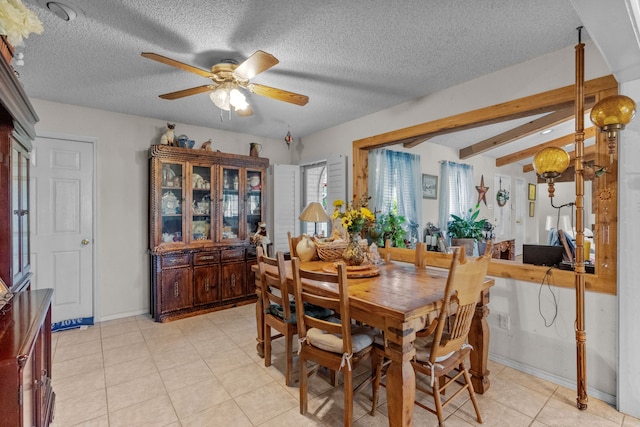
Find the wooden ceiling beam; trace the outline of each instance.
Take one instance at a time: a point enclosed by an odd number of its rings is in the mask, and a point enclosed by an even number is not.
[[[541,150],[548,147],[563,147],[575,142],[575,133],[571,133],[545,143],[534,146],[496,159],[496,167],[504,166],[510,164],[515,163],[534,156]],[[596,127],[589,127],[584,130],[584,140],[595,137],[596,131]]]
[[[538,133],[543,130],[565,122],[573,118],[576,109],[572,106],[554,112],[514,128],[507,131],[464,148],[459,151],[459,159],[465,159],[474,156],[530,135]],[[585,102],[585,109],[591,109],[595,103],[595,99],[593,96],[590,101]]]
[[[354,148],[367,149],[380,148],[387,145],[402,144],[409,148],[417,145],[428,138],[449,133],[526,117],[534,115],[547,113],[573,105],[575,97],[575,85],[569,85],[564,87],[502,103],[412,126],[361,139],[354,141]],[[619,87],[613,75],[609,75],[585,82],[584,93],[588,100],[596,93],[600,91]],[[422,141],[418,142],[421,137],[426,138]]]

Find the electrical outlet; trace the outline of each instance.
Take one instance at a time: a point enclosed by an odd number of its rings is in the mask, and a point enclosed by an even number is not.
[[[498,316],[499,327],[506,330],[510,330],[510,317],[509,315],[500,313]]]

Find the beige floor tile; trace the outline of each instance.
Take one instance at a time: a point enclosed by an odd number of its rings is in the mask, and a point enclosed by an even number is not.
[[[99,326],[90,326],[84,329],[80,328],[70,330],[57,332],[52,334],[52,342],[55,340],[59,346],[65,346],[73,344],[78,344],[83,342],[96,340],[101,338],[101,331]]]
[[[113,323],[106,325],[101,325],[101,335],[103,339],[115,336],[125,335],[125,334],[136,331],[140,331],[140,329],[137,322],[131,321],[132,322]]]
[[[536,420],[550,427],[564,427],[573,426],[580,427],[584,426],[595,427],[612,427],[621,425],[622,418],[619,423],[602,417],[589,410],[585,411],[578,410],[575,404],[570,405],[557,399],[550,399],[548,403],[536,418]]]
[[[103,322],[99,322],[97,325],[101,327],[105,327],[114,326],[112,325],[127,323],[136,322],[136,317],[134,316],[128,316],[130,317],[126,317],[110,320],[108,320]]]
[[[151,357],[151,353],[146,343],[143,342],[132,344],[126,347],[107,350],[103,350],[104,363],[105,367],[142,359],[146,359]]]
[[[137,378],[112,386],[107,387],[107,396],[110,412],[117,411],[121,409],[150,399],[156,397],[166,395],[166,391],[159,374],[156,372],[146,376]]]
[[[72,344],[60,345],[53,356],[53,361],[54,363],[66,361],[93,354],[102,352],[102,341],[98,338],[96,339]]]
[[[241,349],[225,335],[223,333],[223,336],[214,338],[207,340],[189,341],[202,358],[208,358],[217,355],[223,355],[228,352],[235,350],[239,350]]]
[[[271,382],[266,385],[252,390],[235,398],[236,402],[254,425],[259,425],[288,411],[294,408],[298,408],[298,402],[289,394],[278,385],[273,382]]]
[[[217,379],[213,378],[169,392],[170,399],[180,420],[212,407],[218,404],[231,399],[231,397]]]
[[[54,417],[56,426],[64,427],[73,426],[103,416],[107,414],[107,402],[105,389],[101,389],[90,393],[85,393],[81,399],[71,399],[60,402],[56,402],[55,409],[55,413]]]
[[[216,375],[221,383],[233,398],[245,393],[274,381],[272,377],[265,372],[261,367],[254,363],[222,373]]]
[[[103,337],[102,341],[103,349],[107,351],[114,349],[118,349],[145,342],[144,338],[140,330],[136,329],[119,335],[115,335],[107,337]]]
[[[628,415],[626,415],[622,424],[622,427],[640,427],[640,419],[638,419]]]
[[[105,376],[106,384],[108,387],[130,381],[137,378],[147,376],[158,372],[155,363],[150,354],[145,357],[107,366],[105,368]]]
[[[532,418],[534,418],[550,397],[551,392],[544,394],[536,391],[532,389],[511,381],[502,377],[501,374],[491,381],[491,387],[483,396],[501,403],[515,410]]]
[[[181,388],[201,382],[205,380],[210,380],[215,378],[209,368],[203,360],[199,359],[193,362],[180,365],[166,370],[160,371],[160,374],[166,389],[170,392]]]
[[[177,422],[177,417],[170,400],[168,396],[162,395],[127,407],[117,411],[109,412],[110,427],[151,427],[166,426],[173,422]]]
[[[200,357],[191,344],[187,342],[185,345],[171,350],[156,352],[151,352],[159,371],[174,368],[183,364],[193,362],[200,359]]]
[[[478,399],[480,411],[485,426],[506,427],[526,427],[530,425],[534,417],[530,417],[502,403],[489,398]],[[455,416],[473,425],[477,425],[476,416],[472,403],[469,401],[454,413]]]
[[[103,369],[103,360],[102,353],[96,353],[80,357],[70,360],[59,362],[53,362],[52,368],[53,374],[56,379],[60,379],[90,372],[101,369]]]
[[[610,405],[600,400],[593,398],[588,398],[588,407],[587,411],[591,414],[597,415],[615,422],[621,425],[624,415],[617,411]],[[575,389],[569,389],[565,387],[559,386],[558,387],[552,397],[576,408],[576,403],[577,393]]]
[[[94,371],[88,372],[82,374],[59,378],[55,374],[53,378],[52,386],[56,394],[56,404],[58,405],[66,400],[81,399],[87,394],[100,390],[104,390],[105,386],[105,373],[103,369],[99,369]]]
[[[319,419],[308,413],[304,415],[300,414],[299,407],[295,407],[287,411],[264,423],[260,424],[260,427],[310,427],[325,426],[325,424]],[[387,426],[388,422],[385,419],[383,424],[379,424],[379,426]],[[374,426],[374,424],[366,423],[361,426]],[[356,426],[359,424],[355,423],[353,424]]]
[[[502,381],[506,381],[516,383],[548,396],[552,394],[558,387],[558,385],[522,372],[509,367],[503,367],[495,376],[492,372],[492,383],[495,381],[494,378],[498,378]]]
[[[180,420],[182,427],[217,427],[222,426],[245,427],[252,427],[253,425],[239,407],[233,400],[229,400]]]
[[[240,367],[250,365],[255,363],[245,352],[238,348],[234,350],[228,350],[222,354],[218,353],[212,355],[208,357],[203,358],[211,370],[216,375],[223,374],[228,371]]]

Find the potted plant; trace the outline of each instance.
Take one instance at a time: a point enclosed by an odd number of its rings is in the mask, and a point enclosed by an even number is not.
[[[475,204],[475,208],[470,208],[465,216],[450,215],[453,219],[448,223],[448,232],[452,246],[463,246],[467,255],[473,255],[473,250],[477,241],[481,241],[484,236],[485,226],[487,219],[477,219],[480,213],[479,204]]]

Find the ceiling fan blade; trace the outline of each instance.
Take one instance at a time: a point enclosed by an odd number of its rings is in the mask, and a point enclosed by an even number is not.
[[[252,83],[252,84],[247,85],[247,89],[256,94],[291,103],[298,105],[303,106],[307,104],[309,100],[308,96],[303,95],[283,90],[272,87]]]
[[[247,106],[245,109],[236,111],[236,114],[241,117],[247,117],[253,115],[253,111],[251,107],[252,106]]]
[[[214,89],[214,85],[205,85],[203,86],[195,87],[187,89],[169,93],[159,95],[160,98],[165,99],[172,100],[201,93],[209,91]]]
[[[238,66],[233,72],[233,76],[242,80],[248,80],[274,66],[279,62],[277,58],[270,54],[260,50],[258,50]]]
[[[211,77],[211,71],[201,69],[169,58],[163,56],[158,54],[147,52],[142,52],[141,55],[146,58],[150,59],[172,66],[179,68],[186,71],[190,72],[209,78]]]

